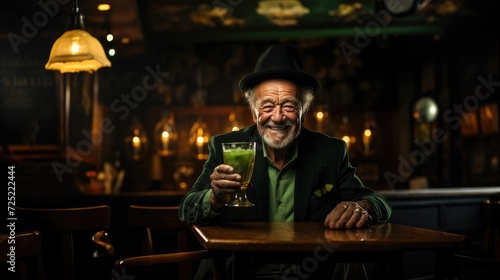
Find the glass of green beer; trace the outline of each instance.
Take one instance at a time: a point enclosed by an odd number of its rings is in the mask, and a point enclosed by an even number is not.
[[[240,191],[235,196],[233,200],[226,204],[226,206],[235,207],[251,207],[255,205],[247,199],[246,190],[249,184],[252,175],[255,159],[256,142],[234,142],[232,143],[223,143],[222,146],[224,163],[233,167],[234,168],[234,172],[241,175],[241,184]]]

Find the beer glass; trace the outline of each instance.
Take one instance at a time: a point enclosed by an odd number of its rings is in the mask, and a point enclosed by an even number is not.
[[[254,166],[256,145],[256,142],[233,142],[231,143],[223,143],[222,146],[224,163],[233,167],[234,168],[234,172],[241,175],[241,185],[240,190],[230,202],[226,204],[226,206],[233,207],[251,207],[255,205],[247,199],[246,190],[249,184],[252,174]]]

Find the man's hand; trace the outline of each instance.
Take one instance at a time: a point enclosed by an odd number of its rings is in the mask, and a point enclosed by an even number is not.
[[[341,229],[362,228],[370,224],[372,220],[372,216],[370,215],[371,207],[371,203],[365,200],[360,201],[344,201],[339,203],[327,216],[324,222],[325,226],[331,229]]]
[[[221,164],[215,168],[212,174],[210,175],[211,185],[210,203],[213,211],[217,211],[223,207],[227,203],[231,200],[231,196],[235,194],[240,190],[241,182],[241,175],[233,173],[235,169],[229,165]]]

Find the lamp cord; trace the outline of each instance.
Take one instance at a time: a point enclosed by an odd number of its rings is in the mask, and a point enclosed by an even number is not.
[[[73,12],[75,13],[79,13],[79,9],[78,0],[73,0]]]
[[[83,30],[85,30],[85,27],[83,19],[84,17],[80,10],[78,3],[78,0],[73,0],[73,6],[72,11],[70,15],[70,19],[69,26],[68,30],[78,29]]]

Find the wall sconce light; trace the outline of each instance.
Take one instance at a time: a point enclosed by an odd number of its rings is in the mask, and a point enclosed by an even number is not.
[[[129,157],[134,160],[138,160],[142,159],[145,154],[147,150],[148,140],[147,134],[144,128],[138,119],[134,118],[132,123],[128,130],[124,140],[125,144],[126,151]]]
[[[373,146],[378,129],[378,127],[375,121],[367,118],[364,124],[364,128],[362,137],[363,143],[363,153],[365,156],[369,156],[374,154]]]
[[[78,1],[74,0],[72,12],[70,16],[70,24],[68,29],[61,37],[57,39],[52,48],[50,54],[49,59],[45,66],[46,70],[56,70],[62,73],[81,72],[85,71],[91,73],[96,71],[102,67],[111,67],[111,63],[106,56],[103,48],[99,41],[85,30],[83,20],[83,14],[79,12]]]
[[[323,127],[325,123],[328,116],[328,111],[322,106],[318,106],[313,115],[316,120],[316,126],[317,124],[316,130],[320,132],[324,132],[324,131]]]
[[[193,125],[190,130],[190,137],[189,142],[195,152],[197,160],[206,160],[208,157],[208,143],[210,136],[207,128],[207,124],[200,118]]]
[[[227,132],[236,131],[240,130],[240,125],[237,120],[236,117],[236,112],[231,112],[229,115],[228,119],[229,121],[229,127],[227,128]]]
[[[171,113],[165,112],[160,120],[156,125],[154,130],[155,144],[155,149],[159,156],[171,156],[175,155],[177,151],[178,139],[178,132],[174,120],[174,115]]]
[[[348,151],[356,142],[356,138],[352,132],[351,131],[349,123],[349,119],[347,116],[343,116],[342,121],[342,123],[338,131],[339,138],[343,140],[346,144]]]

